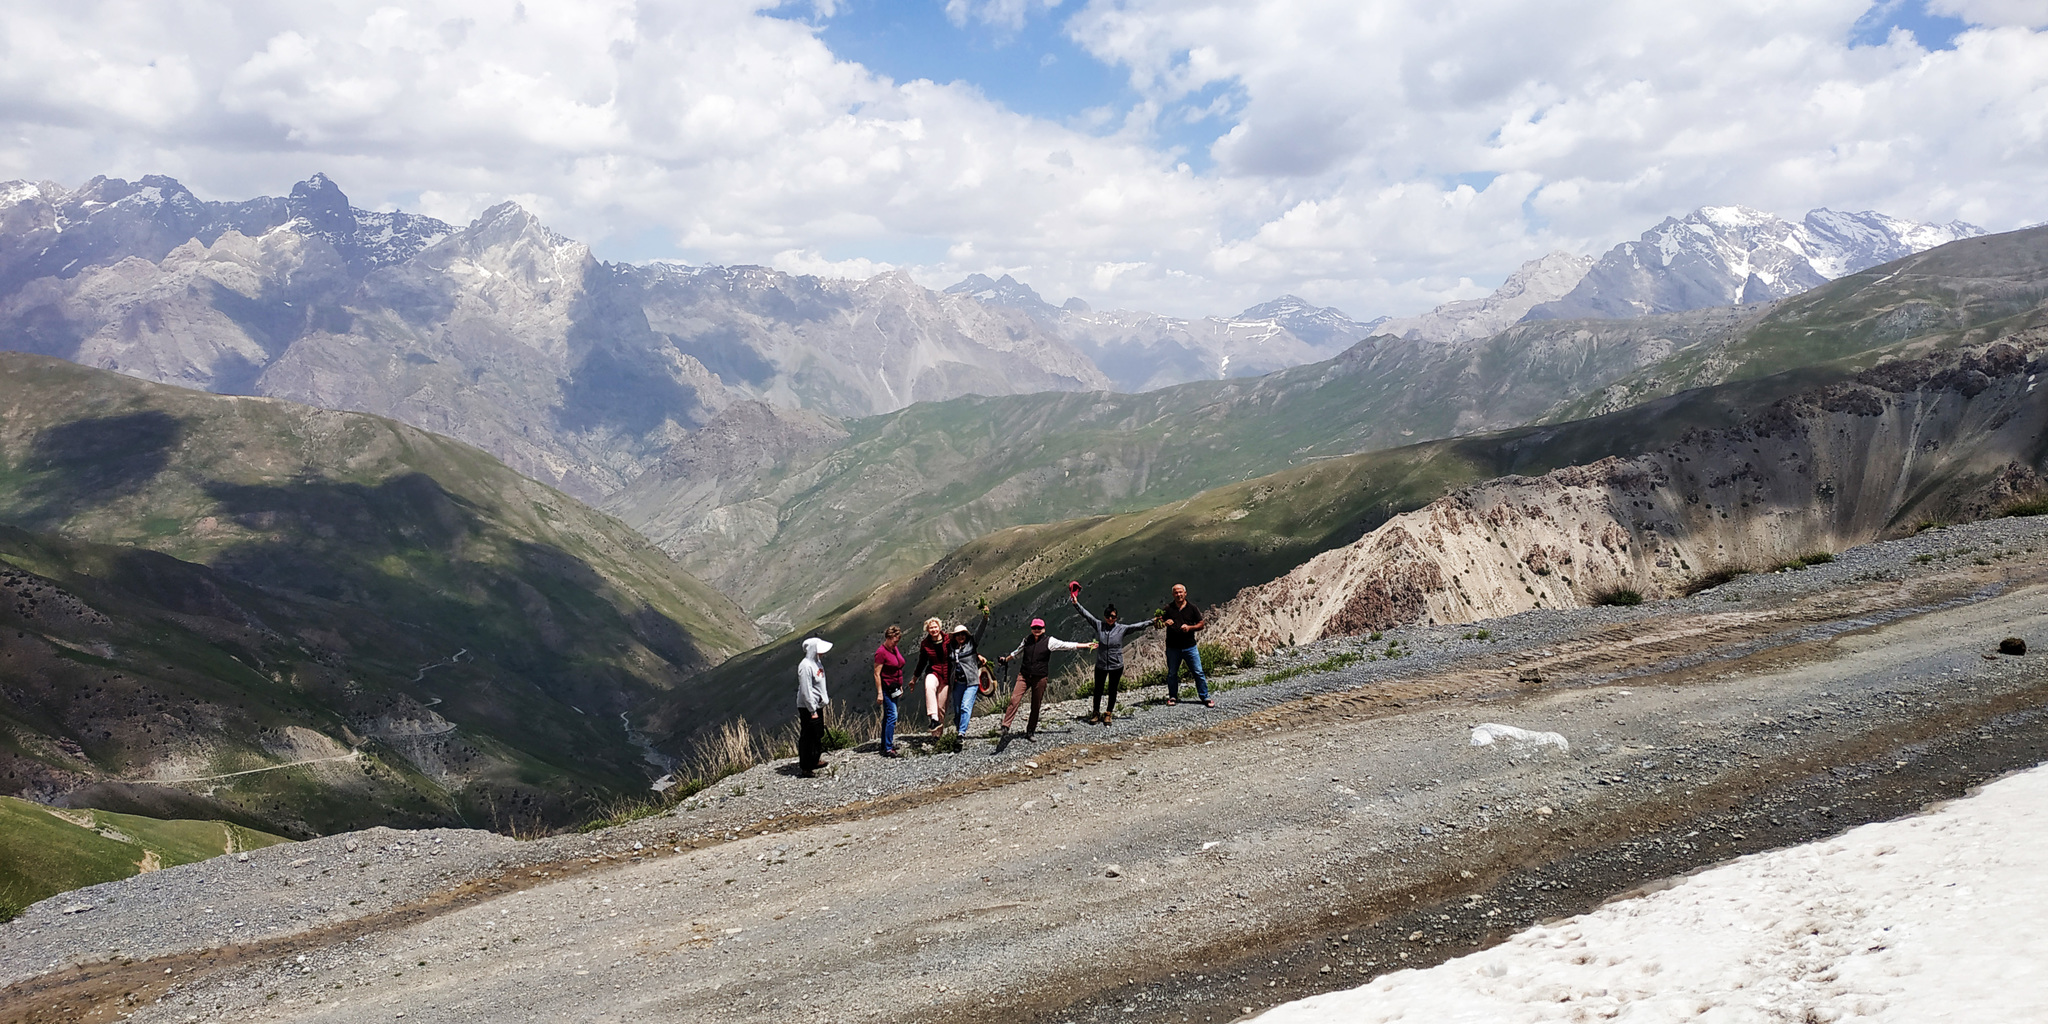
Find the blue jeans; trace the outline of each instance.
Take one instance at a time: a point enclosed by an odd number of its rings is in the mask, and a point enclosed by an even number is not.
[[[881,739],[881,750],[886,753],[895,749],[895,737],[898,720],[898,700],[888,696],[885,690],[882,701],[883,713]]]
[[[1197,648],[1178,650],[1169,647],[1165,650],[1166,668],[1166,680],[1169,699],[1178,700],[1181,662],[1186,662],[1191,671],[1197,688],[1198,699],[1206,701],[1209,696],[1206,677]]]
[[[957,704],[957,730],[960,736],[964,738],[969,728],[973,707],[979,693],[978,681],[963,683],[956,681],[954,685]]]

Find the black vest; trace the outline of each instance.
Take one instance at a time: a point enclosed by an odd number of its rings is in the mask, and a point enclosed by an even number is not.
[[[1029,678],[1042,678],[1049,674],[1050,652],[1050,636],[1049,632],[1032,639],[1027,639],[1022,647],[1019,657],[1020,674]]]

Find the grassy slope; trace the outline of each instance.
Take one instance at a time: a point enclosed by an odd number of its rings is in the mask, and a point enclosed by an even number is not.
[[[1701,311],[1634,321],[1550,322],[1518,326],[1483,342],[1453,348],[1372,338],[1335,360],[1248,380],[1197,382],[1137,395],[1071,394],[965,398],[851,422],[847,440],[796,465],[778,465],[722,496],[728,506],[752,499],[773,510],[778,532],[763,549],[717,543],[686,551],[658,532],[654,537],[753,611],[803,622],[884,580],[909,573],[974,537],[1019,524],[1139,510],[1321,457],[1384,449],[1423,439],[1579,419],[1694,388],[1838,360],[1849,366],[1913,337],[1951,337],[1960,326],[1983,326],[2037,307],[2048,289],[2048,229],[2031,229],[1950,245],[1850,277],[1772,307]],[[680,486],[654,471],[611,503],[629,523],[645,523]]]
[[[0,921],[10,920],[28,905],[64,891],[132,876],[141,870],[198,862],[215,856],[288,842],[283,838],[219,820],[167,820],[98,810],[62,811],[12,797],[0,797]]]
[[[0,757],[9,758],[19,791],[61,792],[87,781],[102,804],[158,810],[163,788],[122,787],[119,782],[176,761],[179,773],[221,772],[297,760],[309,743],[365,752],[362,768],[271,771],[221,787],[208,815],[238,816],[293,834],[380,823],[542,824],[572,820],[590,794],[640,786],[644,773],[617,717],[652,698],[688,689],[699,672],[759,637],[740,610],[616,521],[512,472],[476,449],[380,418],[168,388],[40,357],[0,355],[0,520],[20,528],[0,534],[0,558],[23,571],[0,615],[0,673],[14,692],[0,699]],[[438,715],[459,727],[439,739],[405,736]],[[465,648],[465,659],[421,672]]]

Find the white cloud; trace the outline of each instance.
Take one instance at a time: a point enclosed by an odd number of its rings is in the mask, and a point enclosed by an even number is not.
[[[2007,228],[2048,218],[2048,36],[2027,27],[2039,5],[2008,0],[1932,0],[1977,27],[1932,54],[1902,35],[1881,46],[1849,47],[1850,31],[1869,5],[1851,0],[1650,7],[1621,0],[1410,0],[1362,5],[1352,0],[1096,0],[1080,10],[1043,0],[959,0],[958,17],[1006,29],[1053,11],[1079,45],[1128,71],[1142,101],[1059,124],[1011,113],[972,86],[892,81],[833,55],[808,25],[776,16],[769,0],[267,4],[248,0],[0,2],[0,175],[78,181],[95,174],[169,173],[215,198],[277,193],[316,169],[332,174],[362,206],[400,205],[459,220],[507,197],[525,201],[556,229],[606,248],[667,238],[683,258],[849,274],[893,265],[940,286],[968,272],[1013,270],[1047,296],[1181,313],[1229,312],[1287,290],[1364,315],[1411,312],[1470,291],[1553,249],[1596,250],[1697,205],[1739,202],[1795,216],[1818,204]],[[1180,165],[1163,143],[1204,114],[1223,133],[1202,172]],[[790,12],[832,16],[834,0],[804,0]]]
[[[2038,28],[2048,26],[2048,6],[2037,0],[1929,0],[1927,7],[1930,12],[1959,18],[1974,25]]]

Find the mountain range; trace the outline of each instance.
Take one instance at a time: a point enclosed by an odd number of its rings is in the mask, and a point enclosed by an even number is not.
[[[1044,433],[1045,449],[1018,447],[1016,455],[1046,460],[1040,470],[979,455],[971,465],[1020,466],[1036,510],[1093,487],[1098,505],[1066,519],[1020,516],[898,576],[870,575],[797,631],[711,670],[711,678],[735,686],[773,664],[793,661],[797,636],[873,637],[890,622],[962,617],[985,598],[1006,630],[1038,615],[1061,621],[1068,579],[1122,604],[1156,601],[1167,582],[1185,582],[1208,602],[1248,594],[1451,493],[1496,479],[1539,475],[1694,442],[1721,451],[1730,441],[1687,441],[1704,430],[1751,437],[1776,402],[1798,409],[1853,403],[1864,419],[1804,427],[1728,470],[1756,480],[1773,502],[1742,521],[1751,539],[1730,551],[1752,568],[1819,547],[1900,529],[1914,516],[1973,518],[2029,491],[2044,465],[2021,431],[1980,443],[1945,393],[1978,387],[1973,353],[2008,342],[2031,354],[2048,320],[2048,227],[1960,240],[1772,304],[1638,319],[1523,323],[1452,361],[1378,364],[1387,377],[1346,372],[1387,352],[1457,354],[1461,347],[1376,337],[1336,361],[1245,382],[1189,384],[1152,395],[1217,388],[1214,406],[1190,404],[1184,419],[1160,418],[1136,433],[1151,465],[1171,467],[1189,491],[1110,514],[1100,489],[1133,475],[1108,458],[1111,433]],[[820,539],[813,586],[833,586],[848,564],[883,565],[872,537],[893,535],[894,524],[864,528],[821,477],[808,477],[787,521],[795,528],[835,507],[844,549]],[[1890,479],[1907,490],[1862,500],[1853,523],[1814,513],[1813,528],[1772,532],[1773,508],[1795,509],[1798,487],[1844,486],[1849,466],[1859,479]],[[1438,415],[1442,440],[1413,440],[1289,457],[1289,443],[1320,431],[1356,440],[1372,422],[1404,422]],[[911,447],[904,435],[861,435],[819,460],[850,478],[904,479],[862,459],[890,460]],[[1956,457],[1918,460],[1872,428],[1911,418],[1916,407],[1940,418],[1917,429]],[[2008,405],[1969,405],[1984,424],[2017,414],[2032,383],[1998,357]],[[1730,564],[1701,559],[1646,575],[1642,592],[1653,594]],[[1349,596],[1327,576],[1302,569],[1292,581],[1291,602],[1316,589]],[[1289,632],[1250,626],[1217,632],[1240,643],[1285,641]],[[1487,410],[1525,424],[1491,433],[1455,410]],[[977,417],[1002,409],[1020,422],[1025,398],[986,399]],[[1008,491],[994,485],[973,507],[985,522]],[[1599,576],[1573,592],[1582,604],[1613,580]],[[943,409],[920,407],[895,416],[897,429]],[[757,562],[776,571],[799,571],[806,561],[772,558]],[[1383,378],[1402,404],[1371,406]],[[2000,459],[2033,469],[2012,474],[1984,467]],[[1827,428],[1847,431],[1838,445],[1816,435]],[[963,432],[957,427],[910,434],[927,438]],[[1323,631],[1296,627],[1291,635],[1306,641]],[[1065,424],[1071,409],[1036,417]],[[1899,379],[1882,376],[1894,364],[1912,371]],[[1247,473],[1242,465],[1287,466]]]
[[[19,181],[0,184],[0,345],[204,390],[263,395],[392,417],[481,446],[521,472],[591,501],[620,491],[734,401],[759,401],[846,420],[953,397],[1115,389],[1133,392],[1193,381],[1248,377],[1327,360],[1387,326],[1287,296],[1228,317],[1180,318],[1136,311],[1094,311],[1076,299],[1056,307],[1013,278],[975,276],[936,293],[895,272],[861,282],[796,276],[764,268],[606,264],[509,203],[460,228],[424,216],[357,209],[325,175],[314,175],[280,198],[205,202],[171,178],[95,179],[78,188]],[[1524,267],[1493,295],[1392,323],[1402,337],[1434,341],[1482,340],[1513,319],[1674,312],[1781,294],[1974,229],[1816,211],[1796,226],[1740,208],[1706,208],[1617,248],[1576,279],[1583,258],[1557,254]]]
[[[1817,210],[1796,224],[1737,207],[1705,207],[1596,258],[1558,253],[1527,263],[1493,294],[1399,320],[1365,320],[1288,295],[1229,316],[1188,319],[1049,302],[1009,274],[931,291],[898,272],[847,282],[745,267],[607,264],[510,203],[459,227],[421,216],[360,210],[318,174],[280,198],[208,203],[169,179],[0,185],[0,348],[9,401],[0,410],[0,561],[6,561],[0,771],[25,796],[301,835],[375,821],[552,828],[641,783],[673,754],[722,720],[784,716],[792,629],[866,641],[879,627],[992,602],[1004,627],[1057,608],[1066,578],[1142,603],[1168,574],[1225,605],[1218,635],[1256,647],[1423,615],[1452,619],[1521,609],[1541,555],[1545,603],[1581,601],[1624,580],[1663,593],[1720,564],[1695,549],[1737,541],[1751,561],[1892,530],[1909,514],[1979,514],[2039,486],[2016,440],[2034,412],[2015,375],[2030,370],[2048,272],[2048,237]],[[1859,493],[1850,519],[1772,535],[1758,513],[1642,531],[1638,477],[1686,481],[1695,462],[1756,482],[1759,507],[1836,488],[1859,458],[1885,499]],[[1416,535],[1526,507],[1549,510],[1514,528],[1507,562],[1478,564],[1498,538],[1470,528],[1440,557],[1396,557]],[[1597,570],[1538,519],[1628,534]],[[1926,435],[1958,458],[1920,460],[1894,443],[1912,407],[1942,418]],[[1738,466],[1739,442],[1769,436],[1787,465]],[[213,797],[168,783],[253,772]]]

